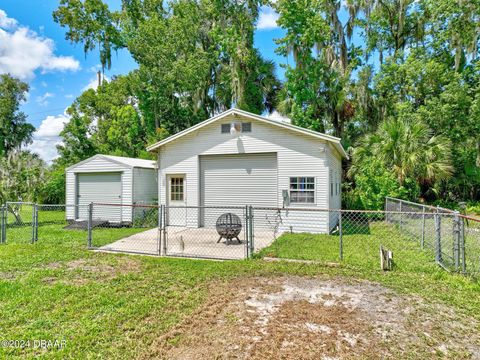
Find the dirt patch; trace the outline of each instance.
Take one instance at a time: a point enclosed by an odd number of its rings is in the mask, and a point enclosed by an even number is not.
[[[112,262],[107,263],[92,259],[79,259],[64,263],[56,262],[46,265],[45,268],[56,270],[60,269],[67,271],[66,278],[62,275],[62,279],[57,281],[54,277],[48,277],[43,280],[48,283],[52,284],[60,281],[63,283],[78,285],[82,285],[93,280],[109,280],[125,274],[140,272],[141,270],[141,263],[136,260],[128,258],[119,258]]]
[[[329,280],[315,278],[284,277],[280,278],[259,278],[239,279],[229,283],[215,284],[207,304],[183,323],[155,341],[151,348],[142,358],[194,359],[292,359],[401,358],[435,358],[440,357],[456,359],[469,358],[480,359],[480,346],[479,323],[474,319],[462,317],[444,305],[427,303],[420,298],[401,296],[377,284],[365,281]]]

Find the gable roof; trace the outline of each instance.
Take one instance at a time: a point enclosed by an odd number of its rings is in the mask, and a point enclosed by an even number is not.
[[[78,166],[86,163],[90,161],[98,158],[102,158],[112,162],[132,168],[148,168],[155,169],[155,161],[133,158],[124,157],[108,155],[98,154],[91,157],[73,165],[67,168],[66,170],[71,170]]]
[[[147,147],[147,151],[153,151],[177,139],[197,130],[231,115],[237,115],[269,124],[319,139],[325,141],[330,142],[343,158],[348,158],[348,156],[340,142],[341,139],[336,137],[311,130],[290,124],[273,120],[263,116],[258,115],[245,111],[237,109],[230,109],[195,125],[169,137],[154,144]]]

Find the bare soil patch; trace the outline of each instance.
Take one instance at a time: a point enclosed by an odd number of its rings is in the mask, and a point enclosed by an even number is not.
[[[134,273],[141,271],[141,264],[139,261],[126,257],[116,259],[116,261],[112,263],[106,263],[98,260],[80,259],[64,263],[56,262],[46,265],[46,268],[56,270],[58,269],[67,271],[67,280],[61,280],[62,282],[77,285],[81,285],[93,280],[109,280],[125,274]],[[52,284],[57,282],[56,277],[48,277],[44,279],[44,281]]]
[[[479,323],[474,319],[459,314],[445,305],[429,303],[418,297],[399,295],[380,285],[365,281],[354,281],[341,278],[330,280],[316,278],[283,277],[279,278],[243,278],[227,283],[216,283],[211,289],[209,299],[205,305],[189,318],[166,334],[157,339],[141,358],[193,359],[314,359],[389,358],[421,358],[480,359],[480,346]]]

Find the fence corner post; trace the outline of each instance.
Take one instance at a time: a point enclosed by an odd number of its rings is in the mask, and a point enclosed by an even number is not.
[[[436,234],[435,247],[435,258],[437,263],[441,264],[442,262],[442,257],[441,236],[441,220],[438,208],[437,209],[437,210],[434,216],[435,216],[435,230]]]
[[[92,228],[93,210],[93,203],[90,203],[88,206],[88,220],[87,224],[88,230],[88,234],[87,243],[88,249],[92,249]]]
[[[339,247],[340,257],[340,261],[343,261],[343,236],[342,217],[342,212],[343,211],[339,210]]]

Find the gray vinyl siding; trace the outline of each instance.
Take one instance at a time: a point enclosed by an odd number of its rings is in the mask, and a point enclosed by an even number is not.
[[[342,159],[340,155],[335,149],[329,147],[327,153],[328,158],[329,174],[329,209],[341,209],[342,179]],[[334,230],[338,223],[338,213],[334,212],[330,212],[329,223],[329,229],[330,231]],[[330,190],[330,184],[333,184],[333,196]]]
[[[306,207],[329,208],[328,177],[327,145],[325,141],[317,139],[293,131],[250,119],[247,120],[252,123],[252,132],[244,133],[237,137],[221,133],[221,124],[231,122],[233,117],[213,123],[163,146],[159,150],[159,182],[159,200],[162,204],[166,203],[167,174],[186,174],[186,206],[197,206],[201,204],[200,177],[200,157],[208,155],[270,153],[277,153],[277,195],[275,201],[269,206],[276,207],[281,207],[283,203],[282,190],[289,190],[289,177],[294,176],[310,176],[315,178],[316,185],[315,194],[315,204],[292,205],[292,207]],[[327,232],[329,222],[327,213],[317,214],[318,232]],[[302,215],[296,212],[298,219],[299,229]],[[193,219],[187,223],[199,223]],[[240,207],[246,204],[232,204]]]
[[[158,199],[157,182],[157,175],[155,169],[150,169],[134,168],[133,173],[134,178],[133,185],[133,204],[153,204],[157,203]]]

